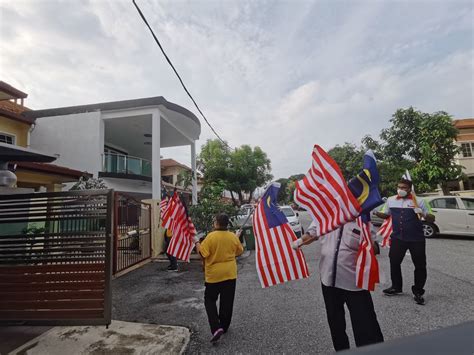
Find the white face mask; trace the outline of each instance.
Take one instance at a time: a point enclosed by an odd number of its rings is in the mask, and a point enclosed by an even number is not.
[[[397,189],[397,192],[398,196],[402,197],[406,197],[408,193],[407,192],[407,191],[401,189]]]

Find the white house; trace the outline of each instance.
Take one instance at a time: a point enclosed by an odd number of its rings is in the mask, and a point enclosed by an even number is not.
[[[195,142],[199,139],[201,128],[199,119],[191,112],[182,106],[169,102],[163,96],[139,99],[30,111],[22,113],[25,117],[36,119],[36,124],[31,134],[31,147],[58,157],[57,163],[69,168],[85,171],[103,179],[107,186],[116,190],[126,192],[142,198],[160,199],[161,183],[160,148],[180,146],[189,146],[191,151],[191,169],[193,173],[193,184],[192,193],[193,203],[197,202],[196,158]]]

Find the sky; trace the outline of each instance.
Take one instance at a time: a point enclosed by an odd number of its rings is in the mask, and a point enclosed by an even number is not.
[[[270,158],[275,179],[306,172],[310,166],[312,146],[317,143],[326,149],[349,142],[356,144],[367,134],[377,137],[397,109],[412,106],[424,112],[446,111],[455,118],[474,117],[474,2],[458,0],[440,1],[380,1],[372,0],[350,1],[242,1],[219,0],[167,1],[136,0],[192,95],[216,131],[234,148],[246,144],[261,147]],[[158,96],[185,107],[200,117],[159,50],[130,0],[64,0],[0,0],[0,79],[29,94],[26,104],[29,108],[38,109]],[[163,156],[190,165],[190,148],[162,149]],[[198,146],[215,137],[201,118],[202,131]]]

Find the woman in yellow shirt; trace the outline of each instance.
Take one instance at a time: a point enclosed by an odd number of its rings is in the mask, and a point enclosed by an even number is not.
[[[213,232],[209,233],[201,244],[199,240],[195,240],[197,250],[201,255],[204,260],[205,274],[205,306],[212,335],[211,342],[216,342],[228,329],[230,325],[232,315],[235,292],[237,273],[237,268],[236,257],[243,253],[243,248],[237,235],[232,232],[228,231],[229,217],[225,214],[218,214],[215,219]],[[217,309],[217,298],[220,297],[219,312]]]

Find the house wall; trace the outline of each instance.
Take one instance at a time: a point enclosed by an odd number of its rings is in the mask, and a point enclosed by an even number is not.
[[[97,173],[102,170],[102,157],[104,146],[104,124],[100,116],[100,112],[85,113],[60,116],[38,118],[36,121],[36,126],[31,135],[31,147],[51,155],[60,155],[54,163],[70,168],[88,172],[97,177]]]
[[[27,142],[28,132],[30,125],[25,123],[19,122],[3,116],[0,116],[0,133],[5,133],[10,135],[14,135],[16,137],[15,142],[16,145],[24,147],[27,147]]]
[[[117,191],[128,192],[133,192],[147,194],[151,194],[151,182],[142,181],[138,180],[126,179],[102,178],[107,187],[113,189]]]
[[[174,186],[175,185],[178,179],[178,177],[179,173],[183,171],[187,171],[186,169],[178,166],[173,166],[171,167],[163,168],[162,170],[162,174],[160,175],[165,176],[172,175],[173,177],[173,181],[171,182]],[[180,187],[182,185],[181,183]]]

